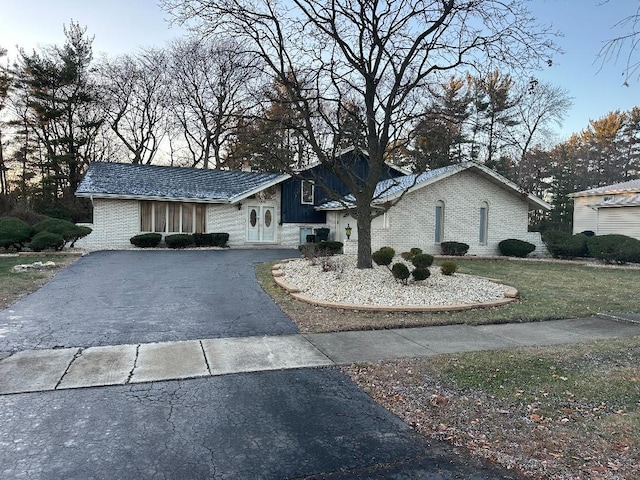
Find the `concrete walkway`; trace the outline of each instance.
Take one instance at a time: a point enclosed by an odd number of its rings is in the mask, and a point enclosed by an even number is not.
[[[523,346],[566,344],[600,339],[640,335],[640,315],[609,315],[588,318],[526,323],[476,326],[460,325],[369,331],[207,339],[172,342],[20,351],[0,359],[0,394],[10,394],[113,385],[132,384],[222,375],[233,373],[329,366],[410,357],[426,357],[446,353],[513,348]]]

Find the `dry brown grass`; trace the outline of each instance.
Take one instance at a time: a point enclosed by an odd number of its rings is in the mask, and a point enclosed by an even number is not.
[[[640,470],[640,338],[591,342],[579,345],[529,348],[494,352],[479,352],[348,366],[343,370],[372,398],[426,436],[445,440],[532,478],[561,480],[580,479],[636,479]]]
[[[45,284],[61,270],[78,259],[81,255],[50,255],[45,254],[41,255],[11,256],[0,257],[0,309],[4,309],[21,298],[38,289]],[[20,264],[30,264],[39,261],[44,262],[52,261],[56,264],[56,268],[22,273],[12,273],[11,270],[13,266]]]

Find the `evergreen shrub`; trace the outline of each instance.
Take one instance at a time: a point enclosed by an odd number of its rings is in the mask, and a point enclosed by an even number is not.
[[[407,266],[403,263],[396,263],[392,266],[391,271],[395,279],[399,280],[402,283],[406,284],[407,280],[410,276],[410,272]]]
[[[194,243],[196,247],[206,247],[213,246],[213,233],[193,233]]]
[[[549,253],[555,258],[566,258],[585,257],[590,255],[587,247],[587,241],[589,237],[585,232],[573,235],[567,232],[555,230],[548,230],[541,234],[544,243]]]
[[[430,277],[430,270],[427,268],[417,268],[413,270],[412,275],[415,281],[421,281],[426,279]]]
[[[443,255],[456,256],[464,256],[467,252],[469,248],[469,245],[461,242],[450,241],[446,242],[441,242],[441,251]]]
[[[411,259],[412,264],[417,268],[428,269],[433,263],[434,259],[433,255],[420,253],[413,256]]]
[[[185,248],[194,245],[194,240],[192,234],[173,234],[165,236],[165,241],[166,245],[170,248],[176,249]]]
[[[31,250],[38,252],[49,249],[56,250],[62,250],[66,242],[63,236],[59,234],[46,231],[41,231],[35,235],[27,246]]]
[[[499,249],[502,255],[506,256],[517,257],[525,257],[536,249],[535,245],[531,243],[517,239],[507,239],[502,241],[498,245]]]
[[[383,247],[378,250],[372,254],[372,258],[375,263],[380,266],[389,266],[391,263],[395,255],[395,250],[390,247]]]
[[[441,264],[441,272],[443,275],[450,276],[454,274],[458,269],[458,265],[453,262],[449,261],[446,261]]]
[[[49,218],[36,223],[32,228],[34,233],[46,232],[58,234],[67,242],[71,242],[71,248],[77,240],[86,236],[92,232],[91,228],[77,225],[70,221],[56,218]]]
[[[212,233],[212,243],[214,247],[227,247],[227,245],[229,238],[229,233],[219,232],[217,233]]]
[[[11,247],[17,248],[18,252],[31,237],[31,227],[24,221],[14,217],[0,217],[0,246],[7,250]]]
[[[588,238],[587,243],[588,251],[592,257],[607,263],[616,263],[620,264],[631,263],[640,263],[640,240],[628,236],[617,234],[612,234],[608,235],[596,236]]]
[[[142,248],[153,248],[158,246],[163,236],[159,233],[143,233],[130,238],[130,243],[137,247]]]

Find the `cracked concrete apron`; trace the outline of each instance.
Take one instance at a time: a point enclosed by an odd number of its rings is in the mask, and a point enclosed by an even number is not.
[[[58,274],[52,282],[0,313],[0,352],[44,348],[74,347],[161,342],[205,338],[292,334],[297,332],[295,325],[271,300],[257,283],[254,267],[256,263],[296,256],[293,250],[240,250],[218,251],[191,250],[187,251],[127,251],[91,253]]]

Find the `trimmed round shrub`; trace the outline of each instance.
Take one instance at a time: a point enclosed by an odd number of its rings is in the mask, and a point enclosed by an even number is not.
[[[502,255],[514,257],[525,257],[536,249],[535,245],[525,241],[517,239],[507,239],[502,241],[498,245],[499,249]]]
[[[584,233],[573,235],[567,232],[554,230],[550,230],[542,233],[542,239],[549,253],[556,258],[567,258],[584,257],[589,255],[587,247],[587,242],[588,236]]]
[[[19,251],[31,237],[31,227],[24,221],[14,217],[0,217],[0,246],[5,248],[6,250],[13,246]]]
[[[458,269],[458,265],[453,262],[449,261],[446,261],[441,264],[441,272],[443,275],[450,276],[454,274]]]
[[[214,238],[212,233],[193,233],[194,243],[196,247],[202,247],[213,246],[213,242]]]
[[[215,247],[227,247],[227,243],[229,239],[229,233],[212,233],[213,245]]]
[[[55,218],[49,218],[39,222],[32,227],[33,233],[47,232],[54,233],[62,236],[66,242],[71,242],[71,248],[77,240],[86,236],[92,231],[89,227],[79,226],[67,220]]]
[[[587,243],[588,251],[592,257],[608,263],[617,263],[621,264],[630,263],[640,263],[640,240],[623,235],[614,234],[597,236],[588,238]]]
[[[595,232],[594,232],[590,230],[586,230],[582,232],[579,232],[583,235],[587,237],[591,237],[595,236]]]
[[[380,266],[389,266],[391,263],[395,255],[395,250],[390,247],[382,247],[377,251],[372,254],[372,258],[375,263]]]
[[[428,279],[430,276],[430,270],[427,268],[417,268],[413,270],[412,275],[415,281],[422,281]]]
[[[441,242],[441,251],[443,255],[456,256],[464,256],[467,252],[469,248],[469,245],[461,242],[450,241],[446,242]]]
[[[61,250],[64,246],[66,242],[64,238],[60,235],[52,232],[43,231],[38,233],[33,237],[31,241],[27,246],[29,248],[34,251],[38,252],[49,249],[56,250]]]
[[[401,255],[402,258],[408,261],[411,261],[414,256],[419,255],[423,253],[423,251],[421,248],[413,247],[415,248],[411,248],[409,252],[403,252]]]
[[[320,250],[324,250],[331,255],[341,254],[343,250],[343,243],[338,241],[320,241],[318,245]]]
[[[433,263],[434,259],[433,255],[420,253],[413,256],[411,260],[412,264],[417,268],[422,269],[428,269]]]
[[[406,280],[410,277],[410,272],[407,266],[403,263],[396,263],[392,266],[391,271],[394,277],[404,283],[406,283]]]
[[[176,249],[185,248],[194,245],[194,240],[192,235],[188,234],[174,234],[165,236],[165,241],[166,245],[170,248]]]
[[[158,246],[163,236],[159,233],[143,233],[130,238],[130,242],[135,246],[141,248],[153,248]]]

